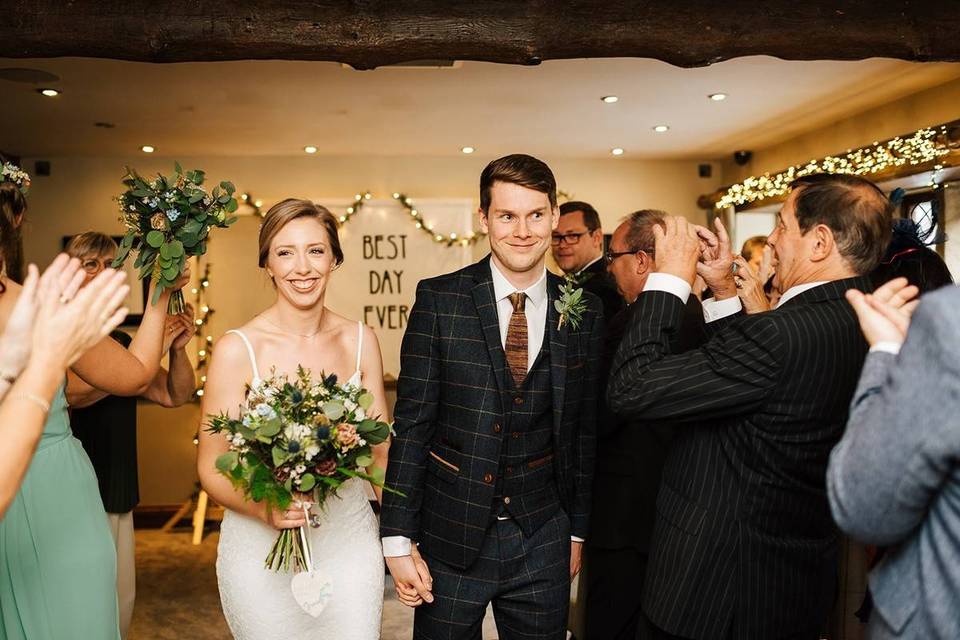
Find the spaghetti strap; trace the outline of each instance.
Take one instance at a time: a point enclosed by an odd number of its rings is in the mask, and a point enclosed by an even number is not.
[[[364,326],[362,321],[358,321],[358,345],[357,352],[356,371],[359,372],[361,368],[362,348],[364,330]]]
[[[251,343],[245,334],[241,331],[237,329],[227,330],[227,333],[232,333],[237,335],[241,338],[245,345],[250,359],[253,372],[253,381],[256,382],[260,380],[260,377],[254,350]]]

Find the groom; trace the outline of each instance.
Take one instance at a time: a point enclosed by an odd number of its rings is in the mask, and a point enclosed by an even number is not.
[[[462,270],[420,282],[402,345],[393,439],[385,482],[407,496],[385,493],[381,519],[384,553],[401,601],[416,608],[414,637],[420,639],[478,639],[485,610],[492,603],[500,639],[564,639],[570,581],[579,569],[582,543],[586,534],[594,455],[597,367],[602,329],[599,300],[585,291],[581,321],[575,326],[554,307],[562,280],[545,270],[545,255],[559,219],[554,175],[546,164],[533,157],[517,154],[492,161],[480,178],[480,227],[489,236],[491,255]]]

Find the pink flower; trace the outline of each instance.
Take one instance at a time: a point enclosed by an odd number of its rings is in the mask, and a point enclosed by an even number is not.
[[[354,426],[346,423],[342,423],[337,426],[337,441],[345,450],[354,446],[359,442],[359,437]]]

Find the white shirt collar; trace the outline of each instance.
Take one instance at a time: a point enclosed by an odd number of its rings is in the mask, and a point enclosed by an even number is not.
[[[519,290],[511,284],[498,268],[491,256],[490,261],[494,289],[495,299],[498,302],[506,298],[511,294],[518,291],[525,293],[530,302],[534,305],[538,307],[546,302],[547,298],[546,276],[547,272],[544,266],[542,275],[537,281],[525,290]]]
[[[602,253],[582,267],[579,271],[576,272],[576,275],[579,275],[595,263],[599,261],[604,257]]]
[[[776,308],[778,308],[796,296],[808,290],[827,283],[829,281],[819,281],[817,282],[811,282],[793,286],[784,293],[779,300]]]

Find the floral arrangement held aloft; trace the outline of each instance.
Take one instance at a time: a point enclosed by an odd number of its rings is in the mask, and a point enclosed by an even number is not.
[[[216,466],[247,498],[256,502],[266,501],[269,509],[285,510],[290,506],[295,492],[312,494],[315,503],[320,505],[346,481],[352,478],[366,479],[385,489],[383,469],[374,468],[370,474],[363,470],[373,464],[371,446],[386,442],[391,430],[389,425],[367,414],[374,400],[374,396],[362,388],[351,384],[338,384],[336,375],[324,376],[314,382],[308,370],[298,366],[296,381],[274,374],[248,389],[247,399],[237,419],[225,414],[210,417],[207,429],[213,433],[223,433],[229,441],[229,450],[216,459]],[[265,561],[266,569],[298,571],[307,568],[303,539],[297,530],[285,529],[279,535]]]
[[[224,181],[208,193],[203,185],[205,173],[197,169],[184,173],[179,163],[175,163],[175,174],[168,177],[158,174],[154,180],[148,181],[128,167],[123,183],[128,189],[118,197],[121,210],[121,219],[127,230],[123,238],[113,268],[122,265],[131,250],[139,252],[134,266],[139,269],[140,280],[150,276],[155,286],[152,304],[156,304],[164,290],[172,288],[183,273],[186,261],[189,257],[205,255],[207,246],[206,242],[211,227],[227,227],[235,222],[237,217],[226,217],[237,210],[238,202],[233,196],[235,189],[232,183]],[[171,293],[168,311],[171,315],[179,315],[186,307],[181,290]]]

